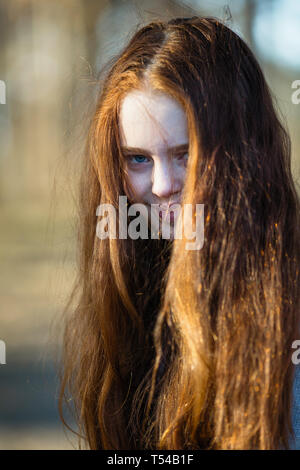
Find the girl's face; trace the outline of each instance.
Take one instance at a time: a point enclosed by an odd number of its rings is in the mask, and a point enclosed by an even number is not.
[[[188,153],[188,132],[186,115],[180,104],[167,94],[149,88],[144,90],[133,90],[126,95],[121,104],[120,113],[120,135],[122,150],[126,158],[126,167],[127,177],[132,189],[129,195],[133,202],[138,202],[147,205],[149,214],[151,204],[158,204],[161,224],[170,224],[171,238],[174,233],[174,224],[176,220],[176,212],[174,221],[172,213],[168,214],[169,208],[174,203],[180,204],[184,182]]]

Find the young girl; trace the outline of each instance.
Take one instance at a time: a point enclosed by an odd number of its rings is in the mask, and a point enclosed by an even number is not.
[[[299,286],[300,236],[299,201],[290,171],[290,140],[275,112],[269,90],[257,61],[245,43],[232,31],[217,19],[192,17],[153,22],[138,31],[117,59],[102,83],[96,110],[90,126],[81,180],[79,234],[79,260],[76,305],[65,327],[60,409],[70,393],[81,435],[90,449],[275,449],[295,446],[293,431],[299,430],[295,372],[297,368],[292,360],[293,344],[299,337]],[[150,215],[151,205],[156,205],[157,224],[142,238],[125,236],[101,237],[96,229],[100,219],[98,209],[107,203],[120,215],[119,196],[126,196],[129,208],[135,203],[142,203]],[[187,250],[185,236],[175,238],[178,216],[166,217],[173,204],[193,205],[192,222],[196,220],[196,204],[204,204],[204,242],[199,249]],[[169,238],[161,236],[164,224],[171,226]]]

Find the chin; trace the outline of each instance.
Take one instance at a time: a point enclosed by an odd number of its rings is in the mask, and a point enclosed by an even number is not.
[[[162,228],[166,234],[169,234],[169,236],[168,237],[164,237],[164,239],[174,240],[175,236],[175,228],[173,224],[169,225],[164,225]],[[164,226],[164,230],[163,228]],[[170,232],[170,234],[168,233]],[[169,229],[169,232],[168,231]]]

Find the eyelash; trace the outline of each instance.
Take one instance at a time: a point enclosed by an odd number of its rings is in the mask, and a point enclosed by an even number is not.
[[[130,162],[139,164],[140,163],[145,163],[145,161],[142,162],[133,161],[134,158],[140,158],[147,159],[146,161],[149,161],[148,157],[146,157],[142,155],[129,155],[128,158]]]
[[[127,155],[127,158],[131,164],[132,163],[139,164],[148,162],[149,160],[149,158],[143,155],[138,155],[138,154],[136,155]],[[135,158],[139,158],[137,157],[146,159],[148,160],[140,162],[134,161],[132,160]],[[187,159],[188,157],[188,152],[186,152],[183,154],[178,155],[179,159],[183,159],[187,154]]]

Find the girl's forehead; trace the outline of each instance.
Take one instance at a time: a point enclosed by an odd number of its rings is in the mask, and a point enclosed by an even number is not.
[[[180,104],[173,98],[165,93],[147,89],[148,90],[134,90],[125,95],[121,103],[119,123],[120,125],[120,134],[122,145],[133,147],[138,147],[148,149],[169,146],[181,145],[188,142],[188,132],[186,115],[184,110]]]

